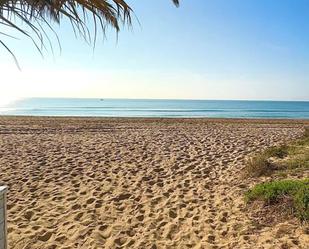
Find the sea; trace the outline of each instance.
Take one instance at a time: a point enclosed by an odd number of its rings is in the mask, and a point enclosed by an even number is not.
[[[142,99],[104,99],[94,98],[90,99],[82,98],[26,98],[13,101],[4,105],[0,105],[0,115],[29,116],[48,116],[105,117],[140,117],[173,118],[247,118],[292,119],[309,119],[309,101],[247,101],[225,100],[164,100]]]

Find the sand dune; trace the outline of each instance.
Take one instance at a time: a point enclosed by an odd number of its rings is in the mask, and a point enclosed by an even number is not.
[[[250,121],[197,120],[113,119],[62,119],[40,118],[10,118],[2,117],[0,121],[0,181],[10,187],[8,198],[8,236],[10,248],[18,249],[87,248],[281,248],[306,248],[308,236],[295,220],[269,227],[256,228],[245,205],[242,194],[251,182],[243,178],[244,159],[254,151],[293,139],[301,135],[304,122],[288,121]]]

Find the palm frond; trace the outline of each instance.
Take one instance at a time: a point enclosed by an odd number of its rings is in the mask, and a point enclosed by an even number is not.
[[[179,0],[173,0],[173,2],[178,8],[179,4]]]
[[[43,23],[55,33],[50,24],[52,21],[60,24],[63,18],[69,19],[73,30],[76,36],[81,36],[89,43],[95,43],[98,29],[102,30],[104,35],[107,27],[111,27],[118,32],[122,25],[126,25],[131,26],[132,22],[131,16],[133,11],[125,0],[0,0],[0,27],[4,26],[15,30],[29,38],[40,52],[44,49],[44,37],[49,41]],[[91,39],[91,33],[88,27],[88,15],[90,14],[94,23],[94,40]],[[12,52],[2,40],[0,43],[12,54]],[[179,7],[179,0],[172,0],[175,5]],[[7,32],[0,32],[1,35]]]

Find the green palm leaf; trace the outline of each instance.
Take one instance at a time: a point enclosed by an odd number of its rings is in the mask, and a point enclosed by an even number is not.
[[[0,25],[12,28],[31,39],[40,52],[44,46],[43,38],[46,37],[46,32],[39,23],[44,23],[48,24],[52,22],[60,23],[64,16],[66,18],[71,22],[74,32],[88,40],[90,39],[90,33],[86,24],[87,14],[91,14],[95,23],[95,27],[97,27],[97,22],[101,25],[99,25],[104,31],[107,26],[110,26],[118,32],[120,29],[120,22],[131,25],[131,8],[122,0],[0,0]],[[31,35],[27,32],[30,28]]]
[[[40,52],[44,47],[44,37],[48,39],[46,31],[42,24],[47,24],[47,27],[53,31],[50,25],[51,22],[55,22],[61,24],[63,18],[69,19],[69,20],[76,35],[82,36],[86,41],[95,43],[97,31],[100,27],[104,34],[107,27],[111,27],[118,32],[122,25],[131,25],[131,18],[133,10],[131,8],[126,2],[126,0],[0,0],[0,27],[8,27],[15,30],[29,38],[30,38],[36,47]],[[94,39],[92,40],[87,24],[89,13],[94,23]],[[0,38],[0,42],[12,55],[12,51],[8,49],[8,47]],[[172,0],[175,5],[179,6],[179,0]],[[6,38],[9,35],[0,30],[0,35],[6,34]]]

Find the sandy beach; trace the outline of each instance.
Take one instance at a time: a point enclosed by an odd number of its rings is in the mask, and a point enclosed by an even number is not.
[[[290,141],[301,136],[304,126],[309,126],[309,121],[275,120],[163,119],[27,118],[19,117],[0,117],[0,184],[9,185],[8,200],[8,232],[9,248],[15,249],[126,248],[272,248],[306,248],[309,242],[307,229],[294,219],[279,222],[270,226],[257,225],[243,199],[243,193],[254,184],[254,180],[244,178],[243,173],[246,158],[252,153],[270,146]]]

